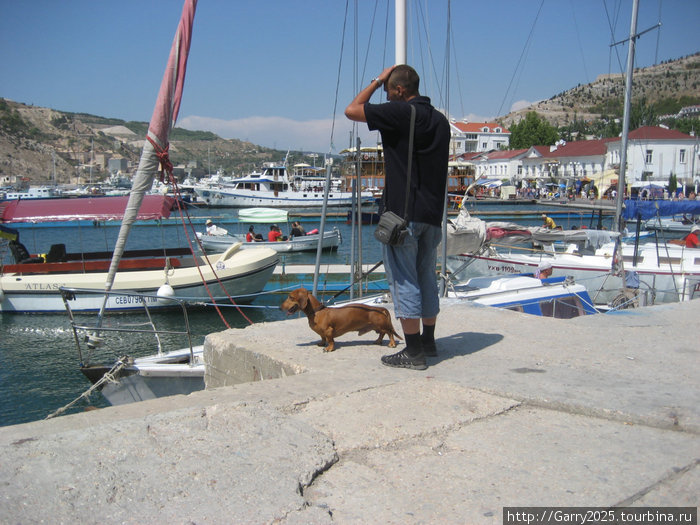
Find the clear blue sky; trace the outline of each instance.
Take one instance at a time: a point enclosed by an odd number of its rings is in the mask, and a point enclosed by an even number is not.
[[[351,0],[346,21],[344,0],[199,0],[184,95],[177,126],[210,130],[226,138],[236,138],[279,149],[331,151],[331,125],[335,121],[332,152],[348,146],[350,126],[342,112],[357,90],[394,61],[393,0],[357,0],[361,12],[356,14]],[[507,113],[512,107],[547,98],[577,85],[592,82],[599,74],[624,72],[627,53],[626,44],[611,52],[610,42],[628,37],[632,0],[455,0],[451,1],[452,52],[449,56],[449,74],[445,74],[448,0],[408,0],[410,21],[408,59],[422,77],[421,90],[454,118],[481,121]],[[0,97],[40,106],[130,120],[149,121],[182,6],[181,0],[0,0]],[[700,51],[700,0],[641,0],[638,31],[662,22],[662,27],[641,37],[637,45],[636,67],[643,67]],[[365,145],[377,141],[360,125]],[[443,93],[445,83],[450,86],[449,98]]]

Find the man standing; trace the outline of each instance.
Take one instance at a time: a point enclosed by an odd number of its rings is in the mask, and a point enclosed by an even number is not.
[[[419,94],[419,77],[414,69],[406,65],[388,67],[353,99],[344,114],[353,121],[366,122],[370,130],[380,130],[385,160],[385,187],[382,208],[407,218],[409,232],[401,246],[383,245],[383,260],[395,307],[395,315],[400,320],[407,345],[402,351],[382,357],[382,363],[388,366],[423,370],[427,368],[426,356],[437,356],[434,332],[439,306],[439,299],[436,274],[437,248],[441,239],[441,229],[448,165],[450,130],[448,120],[431,105],[430,99]],[[416,108],[413,157],[408,209],[404,210],[406,192],[409,137],[411,106]],[[388,102],[381,104],[369,104],[370,97],[382,86],[386,90]]]

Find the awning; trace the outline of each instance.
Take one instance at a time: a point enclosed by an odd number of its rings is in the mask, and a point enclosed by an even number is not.
[[[283,223],[288,221],[288,211],[274,208],[245,208],[239,210],[238,215],[239,222],[244,222],[260,224],[266,224],[282,222]]]
[[[2,222],[9,223],[46,222],[87,220],[98,221],[115,221],[123,218],[129,196],[117,196],[115,197],[99,197],[21,200],[17,200],[4,203],[0,210],[0,218]],[[136,220],[151,220],[169,217],[175,198],[159,195],[145,195]]]
[[[645,188],[650,189],[664,189],[667,185],[661,182],[641,181],[637,181],[632,183],[630,187],[633,188],[637,188],[641,189]]]
[[[489,189],[499,187],[502,185],[502,181],[499,179],[488,179],[484,180],[479,180],[476,184],[480,186],[482,186]]]
[[[617,185],[618,175],[617,170],[612,169],[608,169],[598,174],[593,175],[592,179],[595,185],[598,189],[600,194],[605,193],[613,183]]]

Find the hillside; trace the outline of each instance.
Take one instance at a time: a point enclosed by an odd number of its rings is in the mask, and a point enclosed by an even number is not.
[[[135,171],[139,158],[147,128],[146,122],[128,122],[85,114],[68,113],[24,104],[0,98],[0,186],[14,183],[14,176],[25,178],[34,185],[53,180],[54,160],[57,183],[88,182],[90,177],[89,163],[92,151],[98,164],[101,156],[128,158]],[[171,135],[170,157],[175,166],[196,162],[198,168],[194,171],[200,175],[207,172],[210,160],[212,172],[218,169],[239,174],[260,166],[263,161],[283,161],[286,152],[262,147],[244,141],[223,139],[210,132],[196,132],[175,128]],[[92,180],[97,182],[109,174],[93,165]],[[295,162],[304,158],[298,153]]]
[[[605,116],[618,117],[622,115],[624,96],[624,74],[599,75],[592,84],[580,85],[523,109],[509,114],[498,120],[506,127],[522,119],[527,112],[535,111],[556,127],[568,125],[576,118],[580,120],[594,120]],[[677,112],[680,106],[700,104],[700,52],[690,56],[648,67],[634,70],[632,97],[633,103],[643,100],[660,108],[659,114]]]
[[[36,185],[53,179],[54,163],[57,183],[89,182],[90,178],[89,164],[92,150],[97,161],[104,157],[125,157],[136,169],[148,123],[125,121],[78,113],[68,113],[29,105],[0,98],[0,186],[14,184],[16,176]],[[210,132],[194,132],[176,128],[171,135],[170,157],[175,166],[196,162],[195,174],[203,175],[210,170],[222,169],[227,173],[245,173],[267,161],[281,161],[286,153],[235,139],[223,139]],[[605,117],[621,116],[624,94],[623,75],[601,75],[591,84],[581,85],[498,119],[505,127],[517,122],[529,111],[535,111],[557,127],[565,126],[576,120],[590,121]],[[675,113],[683,106],[700,104],[700,53],[635,71],[632,102],[644,100],[646,104],[654,105],[657,114]],[[102,180],[108,174],[93,166],[92,181]],[[292,152],[292,162],[314,162],[300,153]]]

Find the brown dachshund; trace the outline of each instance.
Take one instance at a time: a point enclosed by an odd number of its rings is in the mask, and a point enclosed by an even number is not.
[[[359,304],[353,304],[340,307],[327,308],[318,301],[309,291],[302,287],[292,291],[281,305],[280,309],[289,315],[301,310],[307,315],[309,327],[322,337],[319,346],[327,345],[323,351],[328,352],[335,351],[334,338],[351,331],[358,331],[360,336],[373,330],[377,332],[379,336],[375,343],[381,345],[385,334],[389,336],[389,347],[396,347],[395,337],[402,339],[394,330],[389,312],[386,308]]]

